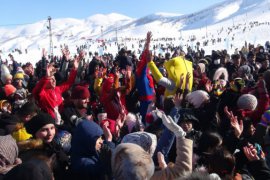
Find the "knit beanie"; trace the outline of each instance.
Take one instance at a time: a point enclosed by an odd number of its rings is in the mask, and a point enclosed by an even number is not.
[[[187,93],[186,100],[196,108],[199,108],[202,104],[210,99],[210,98],[207,92],[202,90],[197,90],[192,92],[188,94]]]
[[[127,125],[129,133],[131,133],[133,129],[136,125],[137,124],[137,120],[136,116],[132,113],[128,113],[126,117],[125,124]]]
[[[122,140],[122,143],[132,143],[136,144],[140,146],[147,152],[152,156],[153,156],[155,150],[157,145],[157,140],[156,135],[152,134],[153,133],[141,132],[133,132],[135,133],[131,133],[124,136]]]
[[[90,93],[88,89],[86,87],[82,86],[76,86],[72,91],[71,98],[74,99],[86,99],[90,97]]]
[[[18,147],[15,140],[13,139],[11,135],[7,135],[5,136],[0,136],[0,153],[2,161],[3,159],[4,158],[7,164],[5,165],[13,165],[18,155]]]
[[[1,67],[1,80],[5,85],[7,78],[9,78],[13,76],[11,75],[9,70],[7,66],[4,64],[2,64]]]
[[[21,72],[17,72],[14,76],[13,80],[14,78],[14,80],[17,79],[24,79],[24,74]]]
[[[154,173],[155,167],[151,156],[140,146],[136,144],[130,143],[122,143],[116,147],[113,152],[111,162],[112,171],[115,178],[116,179],[130,179],[132,176],[132,179],[150,179]]]
[[[248,94],[244,94],[240,96],[237,101],[237,107],[240,109],[248,110],[252,111],[256,109],[257,105],[258,104],[257,99],[254,95]]]
[[[55,121],[49,114],[41,112],[42,113],[40,113],[32,118],[31,120],[25,123],[25,127],[28,133],[33,135],[34,137],[36,133],[36,132],[44,126],[48,124],[55,124]]]
[[[8,84],[4,86],[4,89],[6,97],[7,97],[15,93],[16,89],[13,85],[9,84]]]

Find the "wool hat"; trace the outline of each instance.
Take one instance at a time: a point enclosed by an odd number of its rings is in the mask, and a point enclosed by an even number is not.
[[[130,179],[131,176],[132,178],[133,179],[150,179],[154,173],[155,169],[154,163],[150,154],[145,151],[142,147],[136,144],[132,143],[122,143],[116,147],[113,152],[111,160],[111,165],[113,174],[116,180],[117,179]]]
[[[15,140],[13,139],[11,135],[8,135],[4,136],[0,136],[0,151],[1,159],[3,159],[4,158],[7,164],[5,165],[12,165],[14,164],[16,159],[18,156],[18,147]]]
[[[147,152],[152,156],[153,156],[155,150],[157,145],[157,139],[156,135],[152,134],[153,133],[141,132],[133,132],[135,133],[131,133],[124,136],[122,140],[122,143],[132,143],[136,144],[140,146]]]
[[[40,113],[35,116],[29,121],[25,123],[25,127],[28,133],[34,135],[35,137],[36,132],[44,126],[48,124],[55,124],[55,121],[49,114],[41,112],[42,113]]]
[[[9,84],[8,84],[4,86],[4,89],[6,97],[7,97],[15,93],[16,89],[13,85]]]
[[[251,74],[251,67],[250,69],[249,65],[243,65],[239,67],[238,72],[241,73],[243,74],[241,75],[247,74],[247,75]]]
[[[17,79],[24,79],[24,74],[21,72],[17,72],[14,76],[13,80],[14,78],[14,80]]]
[[[196,108],[199,108],[202,104],[210,99],[210,98],[207,92],[202,90],[197,90],[192,92],[188,94],[187,93],[186,100]]]
[[[248,110],[252,111],[256,109],[257,105],[258,104],[257,99],[254,95],[248,94],[244,94],[240,96],[237,101],[237,107],[240,109]]]
[[[9,77],[9,78],[13,76],[11,75],[9,70],[7,66],[4,64],[2,64],[1,67],[1,81],[5,84],[8,77]]]
[[[131,133],[133,129],[136,125],[137,124],[137,120],[136,116],[132,113],[128,113],[126,117],[125,124],[127,125],[129,133]]]
[[[86,87],[82,86],[76,86],[72,91],[71,98],[74,99],[86,99],[90,97],[90,93],[88,89]]]

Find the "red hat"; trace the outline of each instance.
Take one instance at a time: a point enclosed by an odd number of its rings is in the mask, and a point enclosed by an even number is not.
[[[88,89],[89,88],[87,88],[83,86],[76,86],[72,91],[71,98],[74,99],[86,99],[90,97],[90,93]]]
[[[10,95],[15,93],[16,92],[16,88],[12,85],[8,84],[9,85],[5,85],[4,88],[5,93],[6,97],[10,96]]]

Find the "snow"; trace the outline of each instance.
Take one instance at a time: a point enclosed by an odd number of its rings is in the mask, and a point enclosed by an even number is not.
[[[218,13],[217,12],[216,20],[219,21],[228,17],[237,12],[239,9],[240,8],[238,3],[236,2],[234,3],[229,5],[224,8],[220,9]]]
[[[254,44],[255,45],[260,44],[264,45],[266,41],[270,39],[270,0],[227,0],[196,12],[184,15],[180,13],[174,14],[173,13],[159,12],[135,19],[117,13],[105,14],[97,14],[84,19],[65,18],[61,19],[52,19],[52,28],[54,51],[54,55],[60,55],[60,45],[67,44],[72,54],[76,54],[76,47],[85,44],[88,46],[88,51],[104,53],[109,52],[114,54],[118,51],[115,42],[117,32],[118,43],[122,46],[126,46],[133,51],[139,50],[138,43],[138,39],[130,40],[125,40],[128,38],[145,38],[147,31],[152,31],[154,39],[166,37],[175,39],[172,43],[176,45],[183,45],[185,50],[188,45],[194,48],[197,42],[201,43],[201,48],[205,49],[207,54],[211,53],[212,49],[227,49],[228,53],[233,53],[236,48],[241,49],[245,42]],[[38,61],[40,58],[42,48],[49,50],[49,33],[47,28],[48,24],[48,20],[38,22],[13,28],[3,27],[0,28],[0,54],[3,59],[9,59],[7,54],[12,53],[19,62],[25,63],[29,61],[34,63]],[[100,42],[94,41],[102,39],[109,40],[113,42],[107,46],[107,50],[103,50]],[[168,42],[159,40],[151,43],[153,44],[165,44]],[[16,49],[21,49],[22,55],[17,52],[11,52]],[[211,43],[213,40],[217,41],[219,37],[220,42]],[[202,46],[203,43],[208,41],[207,46]],[[163,52],[159,48],[156,52]],[[24,53],[27,48],[28,54]],[[134,48],[131,47],[134,43]]]

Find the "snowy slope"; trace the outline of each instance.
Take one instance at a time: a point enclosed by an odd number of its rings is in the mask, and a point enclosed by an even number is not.
[[[131,48],[131,43],[136,44],[136,42],[125,41],[126,38],[144,38],[147,31],[152,30],[154,38],[169,37],[175,38],[174,44],[178,45],[195,47],[196,42],[204,43],[209,42],[203,47],[208,54],[213,49],[226,49],[231,53],[237,48],[241,48],[245,41],[255,44],[263,44],[269,39],[270,27],[270,4],[269,0],[227,0],[200,11],[185,15],[180,14],[160,13],[151,14],[141,18],[135,19],[116,13],[106,14],[97,14],[81,20],[72,18],[56,19],[52,20],[53,43],[55,47],[54,52],[58,56],[60,52],[60,45],[68,44],[74,54],[77,46],[88,43],[89,50],[103,52],[100,49],[100,43],[94,43],[89,41],[103,39],[115,41],[117,33],[118,42]],[[1,56],[4,60],[10,52],[15,49],[21,49],[23,54],[18,56],[18,60],[24,62],[38,60],[42,48],[49,49],[49,43],[48,22],[45,20],[36,23],[12,28],[0,28],[0,49],[2,52]],[[116,53],[118,48],[112,45],[106,51]],[[211,43],[219,38],[220,42]],[[28,50],[28,54],[23,53],[26,48]],[[135,45],[134,50],[139,49]],[[18,54],[14,53],[15,57]]]

